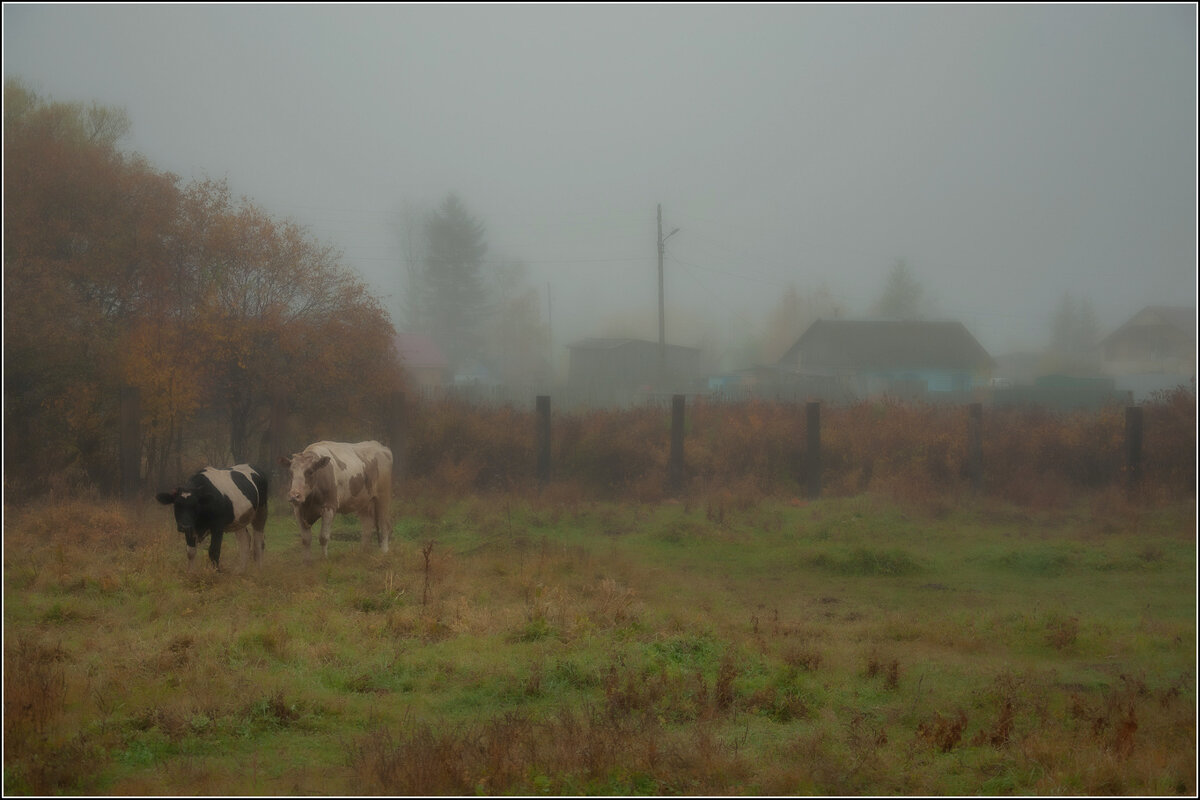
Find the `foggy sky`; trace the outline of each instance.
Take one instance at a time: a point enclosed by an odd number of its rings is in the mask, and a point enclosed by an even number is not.
[[[345,262],[379,292],[399,329],[403,271],[397,221],[404,208],[430,208],[452,190],[486,227],[490,260],[523,260],[544,304],[550,286],[556,352],[577,337],[600,334],[614,316],[635,320],[636,335],[657,339],[656,203],[663,204],[664,229],[681,228],[666,245],[667,340],[689,346],[699,321],[733,344],[755,329],[790,281],[803,293],[826,288],[855,315],[866,314],[896,259],[904,259],[935,301],[938,316],[962,320],[992,355],[1048,344],[1050,316],[1065,291],[1093,303],[1103,336],[1147,304],[1194,304],[1197,285],[1197,15],[1191,3],[1153,6],[470,5],[244,6],[4,5],[4,72],[48,98],[125,107],[133,123],[128,147],[183,178],[227,177],[233,190],[343,250]]]

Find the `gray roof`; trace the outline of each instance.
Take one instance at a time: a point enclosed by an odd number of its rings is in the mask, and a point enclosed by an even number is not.
[[[1177,329],[1195,341],[1197,333],[1197,311],[1195,307],[1181,306],[1147,306],[1102,340],[1102,345],[1134,328],[1159,327],[1168,327]]]
[[[973,369],[993,367],[996,363],[960,321],[845,320],[818,320],[805,331],[781,359],[780,363],[795,364],[800,352],[805,353],[805,366],[897,369]]]

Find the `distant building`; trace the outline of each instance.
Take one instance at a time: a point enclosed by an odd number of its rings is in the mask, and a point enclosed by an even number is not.
[[[843,390],[854,397],[890,396],[915,399],[959,399],[987,386],[996,363],[967,329],[958,321],[939,322],[884,320],[818,320],[808,328],[778,362],[781,368],[792,370],[801,378],[834,378]]]
[[[1197,355],[1197,313],[1195,308],[1175,306],[1147,306],[1103,339],[1099,344],[1104,372],[1114,378],[1118,387],[1132,392],[1134,401],[1144,400],[1155,391],[1182,385],[1194,386]]]
[[[439,389],[447,384],[449,377],[449,367],[447,359],[433,340],[426,335],[414,333],[399,333],[395,338],[395,345],[403,367],[414,384],[421,389]]]
[[[639,393],[692,390],[700,377],[700,350],[696,348],[674,345],[666,345],[666,384],[660,378],[660,352],[658,342],[629,338],[585,338],[569,345],[568,387],[575,396],[592,403],[629,402]]]

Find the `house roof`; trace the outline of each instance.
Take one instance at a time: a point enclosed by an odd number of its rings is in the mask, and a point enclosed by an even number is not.
[[[659,346],[657,342],[626,337],[588,337],[567,345],[568,349],[593,350],[610,350],[629,345],[644,346],[649,345],[655,347]],[[667,344],[670,349],[697,350],[698,348]]]
[[[444,368],[448,366],[448,361],[438,346],[426,335],[414,333],[400,333],[395,336],[395,345],[403,363],[411,367]]]
[[[1179,306],[1161,306],[1146,306],[1101,341],[1102,345],[1114,340],[1136,328],[1168,327],[1177,329],[1190,337],[1193,342],[1197,338],[1197,311],[1195,307]]]
[[[818,320],[807,329],[780,360],[780,364],[794,364],[802,351],[805,356],[805,365],[860,368],[955,369],[992,368],[996,363],[960,321],[844,320]]]

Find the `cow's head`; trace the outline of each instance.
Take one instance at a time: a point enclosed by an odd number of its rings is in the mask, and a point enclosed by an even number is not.
[[[329,456],[319,456],[314,453],[304,452],[294,455],[290,458],[282,456],[279,459],[280,464],[289,469],[290,475],[288,500],[294,505],[303,504],[312,495],[316,485],[314,475],[331,461]]]
[[[184,534],[189,547],[194,548],[198,542],[197,533],[202,538],[208,531],[201,523],[208,516],[215,499],[212,495],[206,492],[177,488],[172,492],[159,492],[155,498],[164,505],[173,505],[175,518],[178,531]]]

